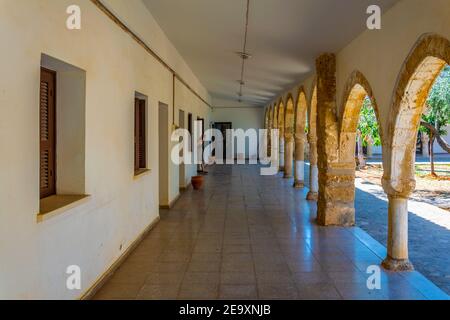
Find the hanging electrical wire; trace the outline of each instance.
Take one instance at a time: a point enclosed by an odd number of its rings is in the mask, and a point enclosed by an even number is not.
[[[243,49],[241,52],[237,52],[239,56],[240,56],[242,60],[241,73],[241,77],[239,81],[238,80],[239,84],[238,101],[242,102],[243,91],[243,87],[245,84],[245,76],[244,78],[245,70],[245,63],[247,59],[251,58],[251,53],[250,55],[247,51],[248,30],[249,22],[250,0],[247,0],[246,12],[245,23],[245,27],[244,38]]]

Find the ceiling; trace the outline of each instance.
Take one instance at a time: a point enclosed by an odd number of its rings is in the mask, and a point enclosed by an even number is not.
[[[278,95],[305,79],[314,69],[315,58],[322,52],[337,52],[343,48],[365,29],[367,17],[366,10],[369,5],[377,4],[385,11],[399,0],[250,0],[249,22],[247,50],[253,57],[246,61],[242,102],[238,102],[239,82],[241,75],[241,58],[235,53],[243,49],[247,0],[143,0],[153,16],[202,83],[210,93],[215,107],[262,107]]]

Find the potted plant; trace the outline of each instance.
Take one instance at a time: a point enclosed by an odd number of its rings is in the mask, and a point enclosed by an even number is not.
[[[204,180],[203,176],[193,176],[191,179],[192,185],[195,191],[196,190],[200,190],[202,188],[204,181]]]

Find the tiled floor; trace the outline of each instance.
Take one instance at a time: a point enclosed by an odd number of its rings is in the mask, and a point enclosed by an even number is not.
[[[318,227],[315,222],[315,204],[305,201],[306,190],[296,190],[292,188],[292,181],[283,179],[279,176],[265,177],[259,175],[259,166],[218,166],[209,169],[210,173],[206,178],[204,191],[186,191],[171,211],[161,211],[161,221],[99,292],[95,299],[448,299],[447,295],[417,272],[397,274],[381,271],[381,290],[368,290],[366,268],[371,265],[379,265],[386,252],[384,247],[359,228]]]

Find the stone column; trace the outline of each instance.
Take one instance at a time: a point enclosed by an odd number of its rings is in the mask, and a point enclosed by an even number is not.
[[[294,187],[297,188],[303,188],[304,186],[304,166],[305,164],[304,159],[305,149],[304,151],[305,145],[305,134],[295,135],[295,172]]]
[[[293,174],[293,167],[292,169],[293,161],[294,141],[292,135],[286,135],[285,138],[285,150],[284,157],[285,155],[284,164],[284,179],[288,179],[292,178]]]
[[[382,263],[382,265],[385,269],[393,271],[411,271],[415,269],[409,260],[408,239],[408,199],[415,187],[415,183],[411,181],[407,183],[402,184],[403,189],[395,190],[394,185],[391,181],[387,181],[383,177],[383,187],[388,196],[389,203],[388,206],[388,232],[387,255],[386,259]]]
[[[285,141],[283,133],[280,130],[279,147],[279,171],[284,171],[284,165],[285,156],[284,158],[285,146]]]
[[[317,138],[313,135],[308,135],[310,154],[309,152],[310,162],[310,190],[308,194],[307,195],[307,200],[316,201],[318,200],[319,185],[318,178],[317,152]]]
[[[336,93],[336,58],[334,54],[323,54],[316,60],[317,76],[317,137],[320,142],[317,149],[319,174],[319,191],[317,217],[318,224],[325,226],[333,225],[338,226],[353,226],[355,222],[354,197],[355,190],[354,181],[354,166],[347,163],[340,163],[339,158],[339,126],[337,118]]]

